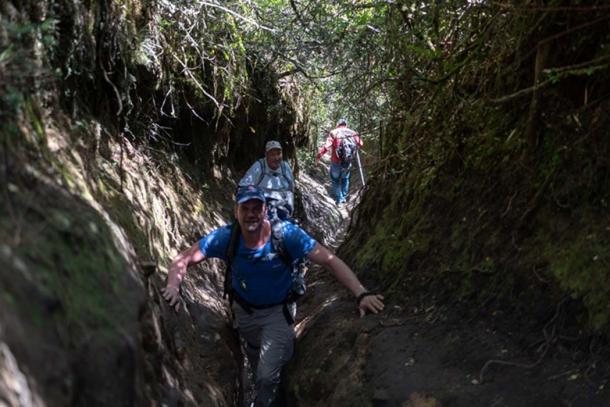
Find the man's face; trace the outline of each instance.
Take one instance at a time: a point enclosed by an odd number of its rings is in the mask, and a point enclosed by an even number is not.
[[[261,201],[257,199],[251,199],[237,206],[236,215],[237,220],[242,230],[249,232],[255,232],[262,226],[265,215],[265,204]]]
[[[272,170],[276,170],[280,167],[282,159],[282,150],[278,148],[274,148],[266,152],[266,156],[267,164]]]

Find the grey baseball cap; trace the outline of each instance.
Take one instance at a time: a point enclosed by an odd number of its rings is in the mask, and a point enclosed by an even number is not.
[[[271,140],[267,142],[265,146],[265,152],[267,152],[270,150],[274,149],[278,149],[282,150],[282,147],[280,142],[275,140]]]

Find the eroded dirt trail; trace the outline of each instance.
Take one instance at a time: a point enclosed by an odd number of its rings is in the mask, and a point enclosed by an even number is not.
[[[336,282],[328,271],[313,266],[307,274],[307,294],[300,300],[296,323],[297,343],[294,357],[286,369],[285,390],[288,406],[396,406],[400,407],[479,406],[609,406],[610,398],[605,388],[606,377],[601,377],[598,368],[595,378],[587,373],[593,359],[606,360],[601,353],[584,355],[552,335],[559,320],[551,314],[547,326],[535,326],[529,321],[517,320],[492,308],[472,311],[465,305],[440,303],[433,292],[423,291],[415,298],[387,298],[384,313],[359,318],[351,294]],[[214,264],[215,273],[191,273],[187,297],[188,317],[184,315],[178,325],[187,324],[189,329],[175,328],[178,350],[191,347],[182,354],[198,353],[197,361],[183,355],[184,377],[199,383],[202,372],[213,376],[216,386],[198,386],[196,400],[210,400],[211,405],[238,405],[239,349],[235,336],[231,334],[218,290],[220,285],[219,272]],[[349,225],[354,200],[345,208],[338,208],[329,193],[330,184],[322,166],[302,171],[298,184],[302,202],[301,224],[319,241],[334,250],[341,242]],[[363,281],[368,288],[378,290],[372,281]]]

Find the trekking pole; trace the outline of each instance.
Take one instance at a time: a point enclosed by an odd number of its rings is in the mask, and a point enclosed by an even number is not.
[[[358,149],[356,152],[356,156],[358,167],[362,185],[363,187],[365,186],[365,182],[363,172],[360,158]]]

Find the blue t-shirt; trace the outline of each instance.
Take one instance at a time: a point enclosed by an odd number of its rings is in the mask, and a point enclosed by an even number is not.
[[[273,247],[271,236],[263,247],[256,249],[246,248],[240,235],[237,253],[233,260],[232,275],[232,287],[238,295],[250,304],[261,305],[280,303],[287,297],[292,284],[292,266],[285,263]],[[289,222],[284,222],[284,247],[289,257],[293,260],[306,257],[317,243],[303,229]],[[226,260],[226,252],[231,233],[231,225],[227,225],[213,231],[199,241],[199,248],[206,258],[214,257]]]

